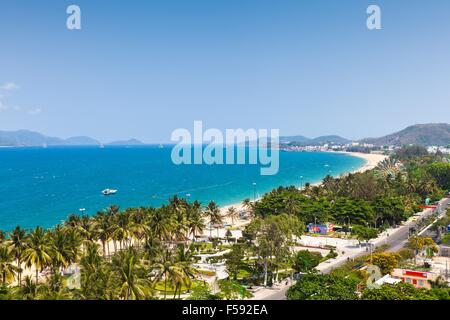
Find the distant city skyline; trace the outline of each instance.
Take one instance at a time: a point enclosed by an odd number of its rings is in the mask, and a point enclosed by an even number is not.
[[[147,143],[169,143],[172,131],[178,128],[192,129],[194,120],[202,120],[206,128],[249,128],[280,129],[280,136],[303,135],[311,138],[327,135],[337,135],[353,140],[386,135],[418,123],[450,123],[450,81],[450,3],[445,0],[368,1],[364,0],[332,1],[327,0],[303,1],[285,0],[281,1],[251,0],[243,2],[219,0],[138,2],[49,1],[30,2],[18,0],[0,3],[0,35],[3,49],[0,53],[0,131],[29,130],[56,137],[88,136],[104,142],[135,138]],[[73,3],[80,6],[82,14],[82,30],[66,29],[66,8]],[[367,7],[373,3],[381,8],[382,30],[371,30],[366,28]]]

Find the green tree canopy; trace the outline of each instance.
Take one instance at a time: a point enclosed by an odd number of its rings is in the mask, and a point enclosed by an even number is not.
[[[307,274],[300,279],[296,284],[289,288],[287,295],[288,300],[356,300],[358,297],[356,290],[358,282],[354,279],[331,275],[327,274],[323,275],[317,274]]]

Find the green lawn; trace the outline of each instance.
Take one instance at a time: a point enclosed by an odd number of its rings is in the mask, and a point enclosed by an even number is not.
[[[164,293],[164,281],[160,281],[156,283],[155,288],[159,293],[159,294],[163,295]],[[167,283],[167,288],[166,292],[169,296],[171,294],[173,295],[175,291],[175,287],[173,285],[172,287],[170,283]],[[198,285],[204,283],[201,281],[192,281],[191,287],[190,290],[191,290],[197,286]],[[190,289],[183,285],[182,284],[181,289],[182,294],[187,292]]]

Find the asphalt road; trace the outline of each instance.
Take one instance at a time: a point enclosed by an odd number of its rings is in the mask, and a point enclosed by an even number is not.
[[[390,249],[389,247],[388,252],[395,252],[403,248],[406,244],[408,240],[409,230],[409,228],[414,226],[417,223],[413,222],[408,222],[410,223],[407,223],[403,226],[396,232],[389,237],[388,243],[390,244]],[[445,210],[449,207],[450,203],[450,199],[446,199],[440,202],[443,209],[444,210]],[[432,210],[426,210],[422,216],[422,218],[425,218],[432,214]]]
[[[273,293],[270,293],[263,298],[259,300],[287,300],[286,295],[287,291],[289,288],[289,286],[283,286],[282,288],[270,289],[268,290],[273,290]]]
[[[387,243],[385,244],[391,245],[387,252],[394,252],[399,250],[403,248],[406,244],[408,240],[409,233],[409,229],[415,226],[417,222],[409,221],[404,224],[391,233],[387,239],[382,242],[384,243],[378,243],[378,245]],[[274,292],[265,296],[262,300],[286,300],[286,293],[290,286],[284,286],[280,288],[270,289]],[[327,273],[345,263],[347,261],[342,261],[322,270],[322,273]],[[450,199],[446,199],[440,202],[443,209],[444,210],[450,207]],[[422,212],[420,219],[426,218],[432,214],[432,210],[429,209]],[[354,255],[353,258],[368,254],[367,252],[362,252]]]

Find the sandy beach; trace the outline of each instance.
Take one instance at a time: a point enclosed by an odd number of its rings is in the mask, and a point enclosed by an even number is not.
[[[346,154],[364,159],[366,162],[366,164],[353,172],[351,173],[364,172],[370,170],[374,168],[381,162],[385,160],[389,156],[378,154],[371,154],[352,152],[338,152],[341,153]]]
[[[381,162],[385,160],[389,156],[378,154],[371,154],[352,152],[336,152],[339,153],[346,154],[351,156],[358,157],[365,160],[367,163],[350,173],[361,173],[366,171],[371,170],[377,166]],[[251,220],[243,220],[239,219],[233,224],[230,218],[227,217],[227,210],[231,207],[236,208],[238,212],[241,211],[245,211],[245,209],[241,202],[221,207],[221,213],[224,218],[224,223],[232,225],[235,228],[239,228],[248,224]],[[220,228],[219,231],[219,235],[224,235],[226,231],[226,228]],[[205,230],[203,234],[205,236],[209,235],[209,230]],[[321,182],[312,184],[316,186],[321,185]],[[213,231],[214,234],[217,231]]]

